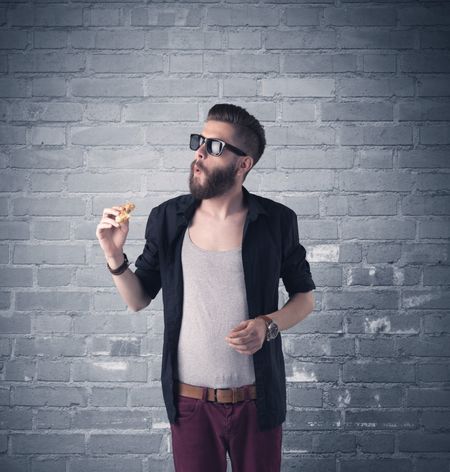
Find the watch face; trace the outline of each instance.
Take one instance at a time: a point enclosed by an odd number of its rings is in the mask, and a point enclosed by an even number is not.
[[[278,335],[279,331],[279,329],[276,323],[275,322],[271,322],[268,327],[268,331],[267,336],[268,340],[272,340],[273,339]]]

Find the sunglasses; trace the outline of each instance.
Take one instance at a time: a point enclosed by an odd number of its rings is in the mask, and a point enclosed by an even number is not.
[[[206,141],[206,150],[208,154],[215,156],[220,156],[226,148],[227,149],[238,155],[243,156],[248,155],[245,152],[221,140],[213,138],[206,138],[199,134],[190,134],[190,149],[194,151],[198,150]]]

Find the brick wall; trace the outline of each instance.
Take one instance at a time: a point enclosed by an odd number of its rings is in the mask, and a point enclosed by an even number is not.
[[[169,429],[159,382],[163,330],[161,293],[148,309],[132,314],[117,294],[94,233],[103,208],[131,199],[137,204],[125,250],[132,261],[142,252],[146,218],[154,205],[188,190],[187,179],[192,153],[187,146],[189,133],[199,131],[210,106],[221,101],[241,104],[264,123],[268,144],[265,154],[244,183],[250,191],[285,203],[298,213],[300,239],[305,246],[315,282],[316,309],[307,319],[283,335],[288,377],[288,418],[284,426],[283,471],[322,472],[437,472],[450,470],[450,339],[449,296],[450,4],[444,1],[261,0],[256,3],[206,0],[197,2],[93,1],[23,1],[0,2],[0,215],[0,334],[0,470],[10,472],[172,471]],[[280,284],[280,308],[287,298]]]

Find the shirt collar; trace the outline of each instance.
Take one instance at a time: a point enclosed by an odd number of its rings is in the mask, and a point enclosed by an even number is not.
[[[248,208],[248,215],[249,219],[253,221],[257,218],[259,214],[268,214],[265,209],[258,200],[257,196],[251,193],[243,186],[242,187],[244,202]],[[201,203],[201,199],[197,199],[192,196],[192,194],[188,194],[185,199],[180,199],[179,204],[177,210],[177,215],[184,216],[186,222],[190,221],[196,209]]]

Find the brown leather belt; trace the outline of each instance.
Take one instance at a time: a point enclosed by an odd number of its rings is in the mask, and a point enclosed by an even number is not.
[[[200,387],[178,382],[178,394],[184,396],[197,399],[202,399],[206,398],[206,400],[221,403],[235,403],[249,399],[256,399],[256,385],[247,385],[239,388],[217,389],[206,387]],[[203,396],[206,389],[206,397]]]

